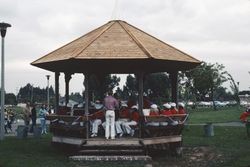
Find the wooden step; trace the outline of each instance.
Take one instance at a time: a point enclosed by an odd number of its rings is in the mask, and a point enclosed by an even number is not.
[[[83,153],[84,155],[84,153],[93,154],[97,153],[100,154],[105,154],[103,153],[108,154],[113,153],[126,154],[130,153],[135,154],[140,154],[144,152],[144,150],[138,149],[124,149],[120,150],[114,149],[95,149],[91,150],[87,149],[89,150],[80,150],[79,153]]]
[[[150,161],[153,159],[149,156],[128,156],[130,155],[126,156],[116,156],[118,155],[114,156],[81,156],[77,155],[79,156],[70,156],[69,159],[77,161]]]

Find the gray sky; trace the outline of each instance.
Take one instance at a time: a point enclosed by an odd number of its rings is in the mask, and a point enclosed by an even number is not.
[[[199,59],[207,62],[225,64],[226,70],[234,76],[235,81],[240,82],[240,90],[245,90],[250,88],[250,76],[247,71],[250,71],[250,0],[153,0],[118,0],[115,6],[115,0],[18,0],[0,0],[0,22],[4,21],[13,25],[7,32],[5,45],[6,67],[6,91],[15,93],[22,86],[31,83],[35,86],[45,87],[47,83],[45,76],[47,74],[53,75],[50,83],[54,85],[54,74],[44,70],[39,69],[30,65],[31,62],[84,34],[106,23],[112,19],[120,19],[125,21]],[[72,78],[70,85],[70,91],[80,91],[84,89],[82,85],[83,79],[83,75],[77,75]],[[64,88],[63,75],[60,76],[60,93]]]

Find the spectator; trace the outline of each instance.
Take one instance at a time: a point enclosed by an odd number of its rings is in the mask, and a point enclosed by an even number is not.
[[[36,111],[36,104],[34,104],[32,105],[31,114],[31,118],[32,124],[30,130],[31,133],[33,133],[34,128],[36,125],[37,114]]]
[[[39,116],[41,124],[42,134],[47,134],[46,127],[46,117],[48,114],[47,110],[46,109],[45,105],[42,105],[39,111]]]
[[[249,115],[250,117],[250,107],[248,107],[245,112],[243,112],[240,116],[240,120],[245,123],[249,122],[248,121],[247,117],[248,118]]]
[[[29,126],[30,122],[31,112],[30,103],[26,103],[26,106],[23,110],[22,116],[24,121],[24,124],[27,126]]]

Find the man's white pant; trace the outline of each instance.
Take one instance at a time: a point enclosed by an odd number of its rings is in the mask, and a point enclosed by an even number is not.
[[[119,134],[121,134],[122,133],[123,135],[123,131],[122,127],[121,127],[123,123],[127,122],[129,120],[125,118],[124,119],[120,119],[115,122],[116,133]]]
[[[123,128],[125,131],[125,133],[130,134],[131,134],[132,127],[131,129],[130,125],[137,125],[137,122],[132,120],[133,121],[125,122],[122,124]]]
[[[114,110],[107,110],[105,116],[106,121],[105,132],[105,137],[107,138],[112,137],[110,138],[115,138],[115,114]]]
[[[101,119],[96,119],[91,122],[92,126],[92,134],[98,134],[98,129],[99,125],[103,124],[102,123]]]
[[[159,126],[159,122],[149,122],[145,124],[147,125],[145,126]]]

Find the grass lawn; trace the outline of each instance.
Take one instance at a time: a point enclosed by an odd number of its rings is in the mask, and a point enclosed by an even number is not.
[[[237,122],[241,121],[239,119],[240,115],[245,109],[245,108],[231,107],[225,107],[223,108],[218,108],[218,110],[214,110],[210,108],[198,108],[194,110],[193,109],[189,109],[188,112],[190,113],[189,118],[189,123],[192,124],[197,124],[210,122],[214,123],[225,122]]]
[[[0,167],[58,167],[56,166],[65,167],[90,167],[105,166],[109,167],[113,166],[117,167],[124,166],[135,166],[130,164],[127,165],[121,162],[115,163],[83,163],[80,165],[76,162],[69,161],[68,156],[61,151],[51,146],[51,135],[46,135],[39,139],[37,139],[30,137],[26,139],[18,139],[15,137],[7,137],[2,141],[0,141]],[[184,148],[206,147],[211,148],[215,155],[216,156],[222,156],[221,161],[217,163],[212,163],[207,167],[213,167],[217,166],[224,167],[249,167],[250,163],[250,138],[247,138],[245,127],[222,127],[214,126],[215,137],[204,137],[204,133],[203,126],[189,126],[183,130],[183,144]],[[199,109],[190,111],[189,123],[223,122],[239,121],[239,115],[244,109],[239,110],[236,108],[224,108],[216,111],[212,111],[208,109]],[[160,166],[166,167],[169,163],[173,164],[182,160],[182,164],[185,164],[189,155],[184,153],[184,157],[179,159],[171,158],[164,156],[158,159],[153,159],[153,165],[157,167]],[[136,166],[142,166],[137,164]]]
[[[183,137],[184,142],[184,146],[196,147],[199,146],[207,146],[213,148],[222,154],[224,158],[224,161],[220,164],[217,166],[230,167],[249,167],[250,163],[250,138],[247,138],[246,131],[245,127],[214,127],[215,136],[213,137],[204,137],[204,133],[203,128],[202,126],[190,126],[188,130],[184,130]]]
[[[0,167],[41,167],[53,167],[57,166],[64,167],[68,167],[75,166],[70,162],[68,161],[67,156],[66,156],[62,153],[61,153],[50,145],[51,138],[48,134],[45,138],[44,136],[40,139],[29,138],[25,139],[18,139],[15,137],[7,137],[3,140],[5,141],[0,141]]]
[[[204,137],[203,126],[190,126],[189,129],[184,129],[183,134],[183,144],[185,148],[205,146],[213,149],[215,154],[221,155],[223,161],[217,163],[213,163],[210,167],[214,166],[229,167],[239,167],[237,166],[247,167],[250,163],[250,138],[246,138],[246,129],[243,127],[214,127],[215,137]],[[45,167],[54,167],[58,166],[63,167],[81,167],[78,163],[69,161],[67,155],[54,148],[50,146],[51,136],[49,135],[43,137],[40,139],[36,139],[31,137],[26,139],[18,139],[15,137],[6,137],[5,140],[0,142],[0,167]],[[187,155],[182,158],[178,160],[167,157],[153,160],[154,166],[164,166],[170,162],[168,161],[173,161],[170,163],[181,161],[186,161]],[[135,164],[131,165],[127,165],[120,163],[92,163],[82,163],[82,166],[87,167],[108,166],[108,167],[115,166],[134,166]],[[137,164],[136,166],[141,166]]]

